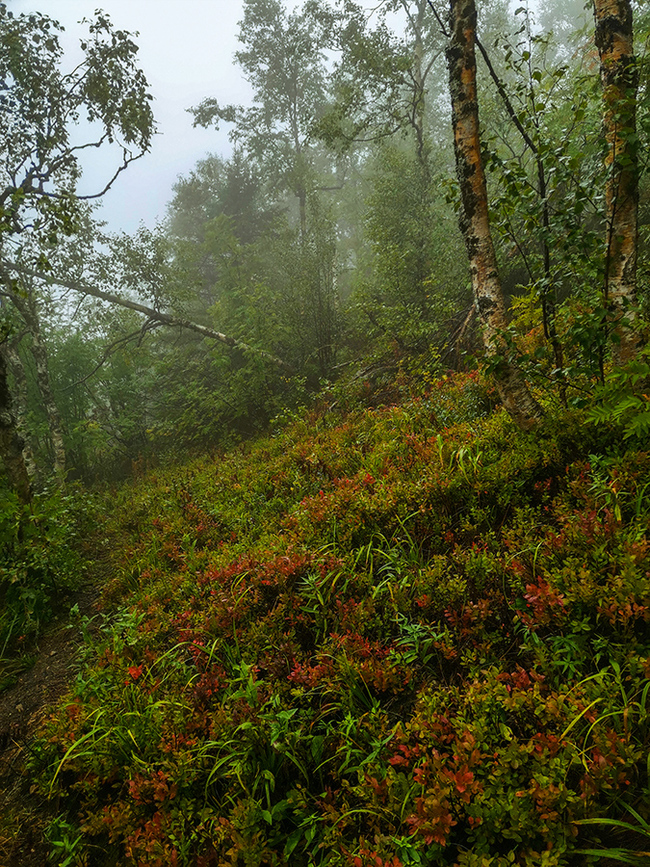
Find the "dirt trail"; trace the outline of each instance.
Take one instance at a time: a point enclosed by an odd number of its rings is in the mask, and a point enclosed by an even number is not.
[[[96,613],[101,592],[97,574],[102,572],[102,564],[94,564],[93,575],[77,592],[71,594],[64,610],[46,628],[37,643],[35,664],[21,675],[15,685],[0,694],[0,817],[15,816],[15,821],[9,826],[0,828],[0,867],[46,867],[49,863],[49,847],[43,839],[41,825],[34,813],[39,808],[38,799],[29,792],[29,784],[23,773],[28,744],[44,718],[48,708],[64,694],[72,682],[79,667],[80,649],[83,640],[80,629],[71,627],[65,612],[77,604],[81,617],[91,617]]]

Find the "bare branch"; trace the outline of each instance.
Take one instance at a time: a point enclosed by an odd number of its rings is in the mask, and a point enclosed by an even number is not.
[[[134,156],[124,148],[123,151],[123,164],[119,167],[103,189],[99,193],[84,195],[77,195],[77,199],[82,200],[89,200],[102,197],[113,185],[116,180],[123,171],[127,169],[130,164],[144,156],[144,152],[138,154]]]
[[[430,7],[437,21],[442,32],[445,37],[449,38],[450,34],[449,30],[445,25],[438,12],[434,6],[432,0],[427,0],[428,4]]]
[[[537,147],[528,134],[521,123],[510,100],[503,84],[497,74],[485,49],[478,36],[479,35],[475,35],[475,42],[480,51],[484,61],[506,108],[508,115],[520,133],[526,144],[534,154],[537,154]]]

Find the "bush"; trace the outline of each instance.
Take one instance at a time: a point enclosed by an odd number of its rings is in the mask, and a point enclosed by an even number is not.
[[[29,507],[22,507],[15,496],[6,492],[0,504],[0,660],[5,667],[13,655],[28,647],[30,642],[57,609],[67,592],[79,586],[82,573],[82,558],[80,554],[79,538],[84,526],[88,502],[79,493],[65,494],[56,488],[36,495]],[[0,682],[0,688],[8,684]]]
[[[117,498],[119,532],[130,539],[121,574],[110,590],[124,607],[90,638],[94,660],[50,720],[33,752],[31,765],[35,788],[62,807],[59,825],[83,857],[104,850],[107,863],[214,865],[223,863],[398,867],[402,865],[565,865],[585,843],[583,819],[629,817],[625,804],[642,813],[647,792],[650,557],[648,540],[647,453],[608,457],[592,452],[596,438],[573,413],[531,437],[518,431],[504,413],[478,418],[471,382],[460,376],[406,403],[334,418],[312,413],[275,436],[124,488]],[[439,418],[453,395],[470,394],[456,425],[444,429]]]

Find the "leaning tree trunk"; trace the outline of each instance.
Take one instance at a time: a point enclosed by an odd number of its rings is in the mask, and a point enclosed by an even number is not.
[[[291,365],[280,358],[215,330],[186,319],[175,316],[139,303],[110,292],[103,291],[93,286],[89,283],[37,272],[17,266],[7,260],[1,263],[3,267],[20,275],[40,279],[47,283],[70,289],[83,295],[89,295],[119,306],[136,311],[146,316],[149,320],[173,327],[184,328],[199,334],[208,339],[218,341],[234,349],[254,354],[291,373],[295,372]]]
[[[11,396],[8,383],[7,366],[3,346],[0,344],[0,451],[6,474],[11,487],[17,495],[21,503],[28,504],[31,500],[31,486],[23,455],[23,441],[17,430],[15,418],[13,414]]]
[[[595,39],[600,59],[600,71],[603,88],[603,127],[608,149],[606,160],[608,171],[606,190],[607,232],[604,292],[606,303],[611,311],[616,342],[614,346],[614,359],[619,364],[624,364],[635,355],[639,347],[639,338],[634,326],[637,298],[636,287],[638,232],[638,174],[636,128],[636,112],[638,77],[633,41],[633,14],[630,0],[594,0]]]
[[[520,428],[531,429],[541,417],[543,411],[530,393],[520,370],[508,359],[509,349],[505,337],[507,322],[504,296],[498,272],[495,250],[490,230],[486,180],[481,154],[476,77],[475,39],[477,14],[474,0],[450,0],[450,37],[447,52],[452,108],[452,120],[456,166],[461,198],[460,227],[467,248],[473,289],[487,355],[495,361],[495,380],[503,405]]]

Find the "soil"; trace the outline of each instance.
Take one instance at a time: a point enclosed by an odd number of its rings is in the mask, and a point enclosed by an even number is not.
[[[45,867],[50,864],[49,853],[50,849],[42,834],[42,820],[48,813],[39,812],[40,821],[34,821],[33,811],[39,808],[38,800],[29,790],[29,783],[24,773],[24,764],[30,741],[44,719],[48,710],[68,689],[80,666],[80,648],[83,640],[80,630],[70,626],[68,618],[61,614],[44,629],[34,650],[36,657],[34,665],[20,676],[14,685],[0,694],[0,816],[14,816],[24,819],[10,828],[2,828],[0,835],[0,867]],[[80,615],[91,617],[96,613],[101,590],[95,583],[88,583],[66,600],[66,610],[77,604]]]

